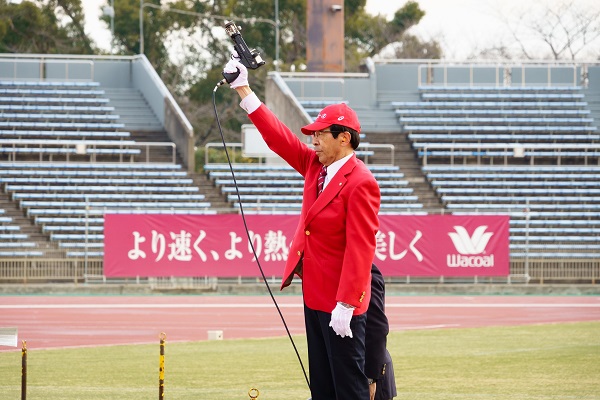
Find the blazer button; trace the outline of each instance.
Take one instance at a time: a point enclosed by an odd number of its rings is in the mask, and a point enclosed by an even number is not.
[[[301,251],[298,251],[297,254],[299,256],[301,256]]]
[[[306,230],[305,233],[307,236],[310,235],[310,231],[308,230]]]

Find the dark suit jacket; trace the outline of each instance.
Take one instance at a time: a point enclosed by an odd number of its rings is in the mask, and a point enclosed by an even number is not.
[[[370,296],[371,265],[374,257],[376,244],[375,236],[379,228],[378,212],[380,207],[380,191],[377,182],[364,163],[353,155],[334,176],[317,199],[317,182],[322,166],[315,151],[305,144],[263,104],[258,109],[248,115],[269,147],[305,178],[302,208],[300,220],[292,241],[282,280],[282,289],[290,283],[296,273],[303,279],[304,302],[310,309],[331,313],[338,301],[355,306],[354,315],[364,314],[368,307]],[[301,261],[301,272],[297,267]]]
[[[371,378],[377,381],[375,400],[389,400],[397,395],[396,390],[395,379],[391,357],[386,347],[389,330],[389,325],[388,320],[385,314],[385,284],[383,276],[377,267],[373,263],[371,271],[372,275],[371,286],[371,298],[368,309],[367,314],[365,345],[366,345],[365,374],[368,378]]]

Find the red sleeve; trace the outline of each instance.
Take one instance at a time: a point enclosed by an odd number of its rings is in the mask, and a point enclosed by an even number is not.
[[[269,148],[281,157],[293,168],[305,177],[312,155],[313,157],[315,151],[311,149],[304,143],[263,104],[259,108],[249,115],[250,119],[259,131]]]

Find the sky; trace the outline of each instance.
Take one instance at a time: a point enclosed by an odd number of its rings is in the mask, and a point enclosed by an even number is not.
[[[511,42],[510,36],[507,29],[507,20],[514,26],[519,18],[527,12],[531,13],[532,7],[554,7],[558,4],[571,1],[578,6],[600,10],[600,0],[415,0],[426,14],[417,26],[411,28],[410,32],[424,40],[436,39],[441,45],[446,59],[455,60],[462,60],[473,54],[476,49],[484,49],[501,40]],[[109,0],[82,0],[86,15],[86,29],[102,49],[110,50],[110,31],[104,22],[99,20],[102,5],[107,5]],[[403,6],[408,0],[367,0],[366,11],[374,15],[382,14],[391,19],[395,11]],[[600,39],[598,39],[596,48],[600,48]]]
[[[462,60],[473,54],[475,49],[484,49],[501,40],[508,43],[514,42],[508,31],[507,24],[525,26],[525,23],[518,23],[519,19],[525,15],[540,15],[540,9],[555,8],[561,4],[572,2],[575,7],[598,12],[600,8],[600,1],[596,0],[415,0],[426,14],[416,27],[411,28],[410,32],[424,40],[436,39],[441,45],[446,59]],[[403,6],[408,0],[367,0],[366,9],[372,15],[382,14],[391,19],[396,10]],[[600,40],[596,40],[596,48],[600,48]]]
[[[101,49],[108,51],[110,50],[110,40],[111,36],[110,27],[103,21],[99,19],[103,15],[102,7],[110,4],[110,0],[82,0],[82,4],[85,12],[85,29],[87,34],[93,38],[93,39]]]

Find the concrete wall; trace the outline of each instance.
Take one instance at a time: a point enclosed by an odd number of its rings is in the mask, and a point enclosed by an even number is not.
[[[279,74],[275,72],[271,72],[268,77],[266,87],[266,99],[264,101],[268,108],[276,114],[281,121],[305,143],[307,140],[308,136],[302,134],[300,128],[312,122],[311,118],[301,106],[290,88],[286,84]],[[268,157],[266,160],[267,163],[286,163],[278,156],[276,157]]]

